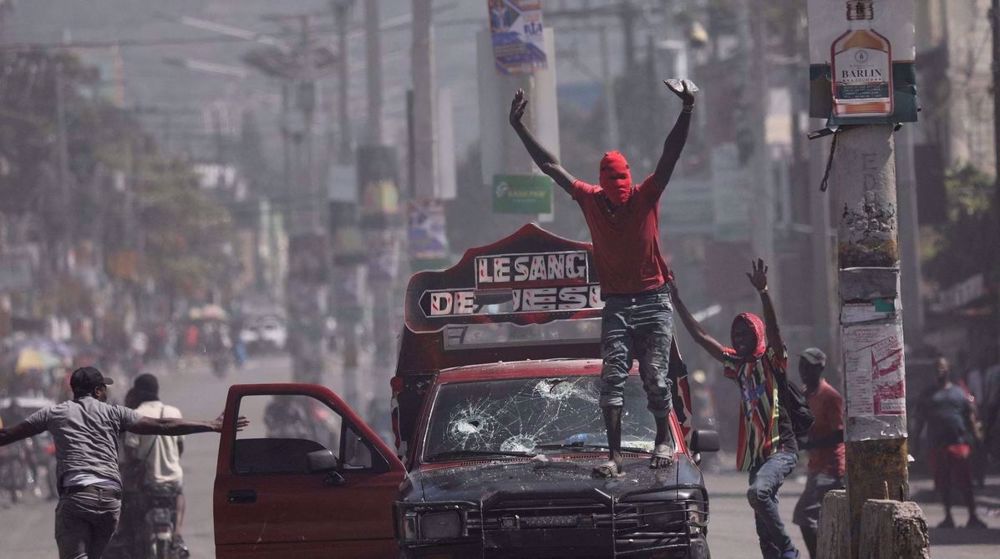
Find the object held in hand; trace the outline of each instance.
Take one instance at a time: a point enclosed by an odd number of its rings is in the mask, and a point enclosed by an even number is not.
[[[687,86],[687,90],[692,93],[700,91],[698,87],[693,81],[686,79],[672,78],[670,79],[664,80],[668,86],[677,91],[683,91],[685,83]]]

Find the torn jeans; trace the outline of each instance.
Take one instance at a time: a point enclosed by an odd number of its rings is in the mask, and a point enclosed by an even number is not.
[[[601,407],[623,406],[624,387],[634,358],[638,360],[640,374],[647,397],[647,408],[658,418],[666,417],[672,407],[672,380],[668,377],[670,350],[673,333],[673,308],[668,289],[664,287],[644,293],[631,295],[607,295],[602,314],[602,337],[601,348],[603,364],[599,385]]]

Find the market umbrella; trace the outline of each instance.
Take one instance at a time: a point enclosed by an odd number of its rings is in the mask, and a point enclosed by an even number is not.
[[[63,361],[56,355],[40,349],[27,347],[20,350],[17,356],[14,369],[17,374],[22,374],[31,370],[44,370],[61,365]]]

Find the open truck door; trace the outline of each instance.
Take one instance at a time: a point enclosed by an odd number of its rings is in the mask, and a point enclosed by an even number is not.
[[[214,486],[214,514],[217,558],[383,558],[398,554],[394,530],[393,505],[406,474],[402,463],[369,426],[365,424],[341,398],[325,387],[303,384],[233,385],[228,394]],[[251,420],[250,428],[236,433],[234,420],[241,415]]]

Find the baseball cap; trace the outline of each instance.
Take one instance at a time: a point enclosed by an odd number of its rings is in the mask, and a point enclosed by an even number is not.
[[[79,368],[73,371],[70,380],[70,386],[75,391],[82,391],[91,390],[102,385],[109,385],[113,384],[113,380],[104,376],[97,368],[88,366]]]
[[[800,355],[810,363],[814,365],[825,366],[826,364],[826,356],[824,352],[818,348],[814,347],[810,347],[802,352]]]

